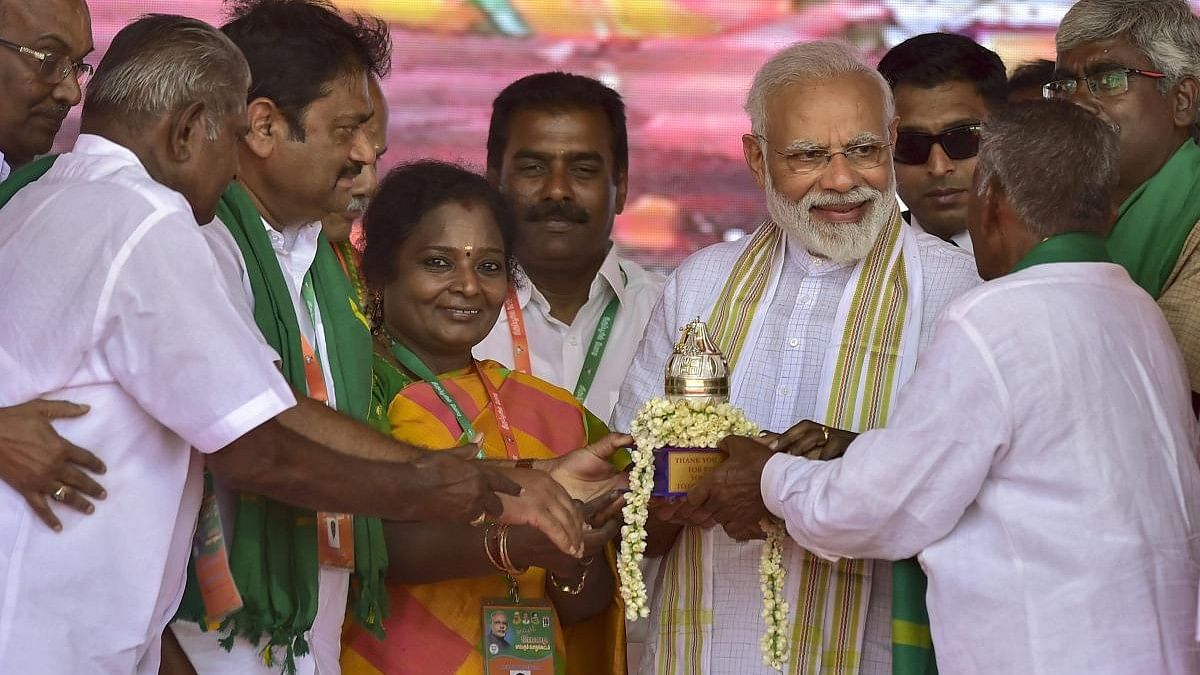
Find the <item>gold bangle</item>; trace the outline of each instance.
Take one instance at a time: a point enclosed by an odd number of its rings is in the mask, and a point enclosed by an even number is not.
[[[570,595],[579,595],[582,591],[585,585],[588,575],[588,568],[585,567],[582,574],[577,583],[573,586],[562,583],[553,572],[549,572],[549,580],[553,588],[563,593]]]
[[[492,565],[498,570],[504,572],[505,570],[498,558],[498,552],[499,548],[497,545],[497,551],[494,555],[492,545],[495,538],[494,531],[497,527],[496,522],[488,525],[484,533],[484,537],[483,541],[486,555]]]
[[[529,568],[519,569],[514,566],[508,554],[507,539],[509,529],[509,525],[502,525],[499,532],[499,555],[503,570],[510,575],[515,576],[522,574]]]

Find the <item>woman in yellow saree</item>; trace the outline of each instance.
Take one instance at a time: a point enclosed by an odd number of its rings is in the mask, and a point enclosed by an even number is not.
[[[471,356],[471,348],[485,337],[497,319],[508,288],[512,216],[502,197],[482,177],[452,165],[427,161],[396,168],[384,181],[365,218],[367,244],[361,268],[376,299],[377,342],[373,412],[379,428],[399,439],[433,449],[449,449],[478,438],[481,455],[493,459],[544,459],[559,456],[603,436],[608,430],[566,391],[535,378]],[[389,615],[382,623],[387,636],[381,640],[354,624],[345,636],[341,668],[346,675],[485,673],[486,656],[505,648],[528,627],[515,624],[545,623],[553,637],[552,673],[608,675],[625,672],[624,625],[610,557],[604,549],[619,528],[613,494],[589,504],[594,529],[586,534],[582,560],[562,554],[534,528],[495,526],[480,528],[433,523],[384,523],[389,555]],[[492,611],[518,597],[526,611]]]

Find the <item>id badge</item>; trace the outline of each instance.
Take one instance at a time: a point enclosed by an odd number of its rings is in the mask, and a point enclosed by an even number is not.
[[[326,512],[319,512],[318,517],[318,549],[320,565],[328,568],[354,570],[355,564],[353,516],[349,514]]]
[[[205,612],[206,622],[210,630],[217,628],[226,617],[243,607],[243,601],[231,573],[217,498],[211,489],[206,484],[193,541],[193,552],[194,568]]]
[[[484,675],[553,675],[556,656],[554,636],[554,610],[550,604],[539,602],[524,602],[517,604],[505,599],[483,601],[481,616],[483,629],[481,647],[484,664]]]

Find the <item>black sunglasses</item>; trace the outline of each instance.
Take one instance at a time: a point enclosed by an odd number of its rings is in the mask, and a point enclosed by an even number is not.
[[[972,123],[950,128],[938,134],[902,131],[898,133],[894,149],[894,161],[910,165],[921,165],[927,161],[934,144],[940,145],[948,157],[953,160],[962,160],[977,156],[979,149],[979,136],[982,123]]]

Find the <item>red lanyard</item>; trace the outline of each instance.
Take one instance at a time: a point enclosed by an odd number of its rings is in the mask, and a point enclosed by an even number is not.
[[[475,360],[475,368],[478,376],[483,384],[491,402],[494,417],[500,430],[502,439],[506,448],[507,453],[510,459],[515,461],[521,459],[513,431],[498,390],[488,377],[481,367],[479,362]]]

